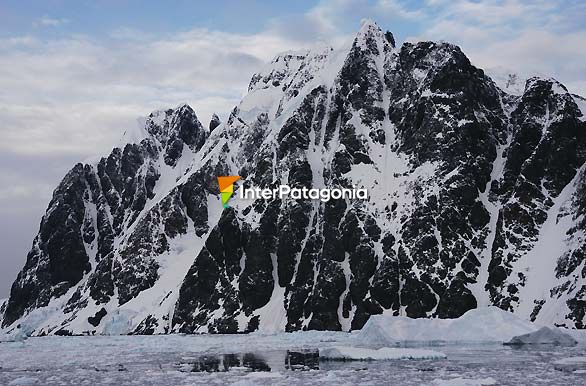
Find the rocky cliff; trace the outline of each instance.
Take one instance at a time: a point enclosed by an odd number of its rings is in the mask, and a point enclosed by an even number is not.
[[[3,312],[2,328],[9,331],[24,323],[34,326],[35,334],[138,333],[272,331],[309,329],[348,330],[361,328],[370,316],[386,309],[411,317],[457,318],[469,309],[492,304],[537,321],[583,329],[586,309],[586,144],[585,101],[553,79],[530,78],[520,96],[505,92],[455,45],[435,42],[406,43],[396,48],[393,35],[366,21],[348,48],[282,53],[251,79],[248,93],[222,124],[216,115],[206,128],[188,105],[150,114],[141,130],[98,162],[76,165],[57,187]],[[285,183],[293,187],[367,187],[369,200],[232,199],[228,209],[221,206],[216,176],[240,175],[238,186],[274,187]]]

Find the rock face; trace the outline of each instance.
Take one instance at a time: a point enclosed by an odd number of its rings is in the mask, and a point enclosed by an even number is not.
[[[0,327],[2,324],[6,307],[6,302],[7,304],[8,299],[0,299]]]
[[[1,326],[10,331],[20,324],[33,324],[34,333],[136,333],[273,331],[306,329],[348,330],[361,328],[371,315],[385,312],[412,317],[455,318],[476,307],[494,305],[540,322],[584,328],[586,308],[586,219],[586,129],[583,98],[571,94],[554,79],[530,78],[522,95],[507,94],[453,44],[424,42],[396,47],[393,35],[366,21],[349,49],[290,52],[278,56],[263,70],[252,77],[247,94],[223,124],[214,118],[205,129],[189,106],[152,113],[138,135],[95,164],[76,164],[56,189],[24,267],[14,283]],[[221,208],[216,176],[240,175],[239,186],[270,188],[283,184],[301,188],[362,187],[368,189],[369,200],[333,199],[327,202],[308,199],[231,199],[229,208]]]
[[[217,127],[221,124],[220,118],[214,113],[211,118],[209,124],[209,131],[211,132]]]

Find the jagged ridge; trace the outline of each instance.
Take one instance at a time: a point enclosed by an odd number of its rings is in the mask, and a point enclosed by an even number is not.
[[[398,49],[390,32],[385,33],[373,22],[365,22],[348,50],[324,49],[278,55],[266,69],[252,77],[248,94],[223,124],[215,116],[206,130],[188,106],[151,114],[133,142],[117,149],[96,164],[76,165],[55,192],[25,265],[14,284],[2,325],[11,330],[19,323],[34,323],[35,334],[221,332],[320,329],[345,330],[361,328],[369,317],[386,309],[412,317],[457,317],[473,307],[494,304],[537,321],[583,328],[585,311],[584,230],[584,118],[579,106],[585,103],[553,79],[531,78],[520,97],[505,93],[481,70],[473,66],[457,46],[435,42],[405,43]],[[332,200],[326,203],[308,200],[232,200],[230,208],[221,210],[215,176],[239,174],[245,184],[268,188],[283,183],[304,187],[357,186],[369,188],[370,201]],[[541,254],[543,243],[555,247]]]

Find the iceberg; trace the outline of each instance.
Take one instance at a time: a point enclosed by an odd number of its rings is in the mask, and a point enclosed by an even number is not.
[[[355,339],[362,344],[378,346],[407,341],[420,342],[506,342],[517,336],[537,331],[539,327],[533,323],[522,319],[513,314],[496,307],[485,307],[470,310],[460,317],[455,319],[429,319],[425,318],[415,319],[399,316],[394,316],[388,313],[372,316],[361,330],[355,333]]]
[[[510,341],[503,344],[508,345],[515,345],[538,344],[548,344],[566,346],[573,346],[577,344],[577,341],[571,336],[555,328],[543,327],[537,331],[513,337]]]

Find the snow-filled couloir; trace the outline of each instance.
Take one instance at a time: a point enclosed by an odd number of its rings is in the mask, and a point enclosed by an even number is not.
[[[540,323],[584,328],[586,307],[585,222],[586,195],[584,99],[571,93],[555,79],[530,77],[520,95],[509,94],[470,62],[458,46],[442,42],[405,43],[397,48],[393,35],[367,20],[349,47],[282,53],[251,79],[247,94],[222,124],[217,117],[205,128],[189,105],[152,113],[138,131],[128,132],[123,143],[106,157],[73,167],[55,191],[24,267],[14,283],[1,320],[5,332],[29,325],[32,334],[136,334],[171,333],[361,329],[372,314],[389,313],[401,316],[455,318],[474,308],[494,305]],[[241,175],[239,186],[273,187],[285,183],[295,187],[363,187],[368,189],[369,200],[241,200],[234,196],[228,209],[221,206],[216,176]]]

